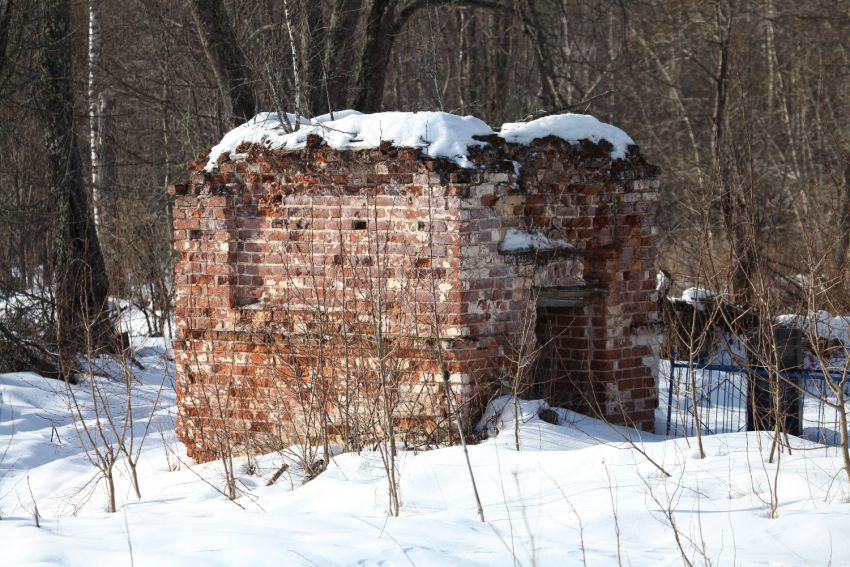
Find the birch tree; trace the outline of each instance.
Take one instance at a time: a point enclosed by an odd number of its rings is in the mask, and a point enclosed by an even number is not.
[[[65,359],[89,346],[96,350],[108,344],[112,335],[107,313],[108,280],[89,202],[80,150],[75,131],[71,12],[71,0],[41,0],[44,31],[44,44],[37,55],[40,74],[40,108],[44,124],[44,145],[47,156],[47,178],[55,207],[53,242],[56,259],[54,268],[57,339]]]

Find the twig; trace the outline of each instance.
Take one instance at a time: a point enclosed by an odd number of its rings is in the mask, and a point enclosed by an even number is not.
[[[33,510],[33,515],[35,523],[36,528],[40,528],[40,516],[38,508],[31,488],[29,475],[27,477],[27,487],[34,507]]]
[[[459,435],[472,486],[474,496],[477,508],[477,512],[482,522],[485,522],[483,510],[470,460],[465,437],[459,413],[455,413],[455,418],[458,428]],[[448,370],[443,370],[443,381],[446,395],[447,409],[450,415],[453,413],[451,399],[451,392],[449,386],[449,374]]]
[[[134,558],[131,538],[128,523],[126,506],[123,511],[124,511],[124,520],[125,530],[127,541],[128,549],[130,560],[130,566],[134,567]]]
[[[276,483],[278,479],[282,476],[282,474],[288,470],[289,464],[284,462],[281,467],[277,470],[267,483],[266,486],[270,486]]]
[[[602,93],[583,100],[579,102],[555,109],[551,110],[540,110],[530,113],[518,121],[520,122],[527,122],[550,115],[560,114],[573,109],[585,106],[594,101],[601,98],[612,94],[612,90],[607,90]]]

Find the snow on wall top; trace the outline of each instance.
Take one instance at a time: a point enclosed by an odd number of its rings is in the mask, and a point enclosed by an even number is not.
[[[296,132],[287,133],[276,112],[262,113],[226,134],[219,144],[212,148],[206,170],[210,171],[215,168],[222,153],[232,152],[243,142],[259,144],[271,149],[300,149],[306,145],[307,136],[311,134],[320,136],[331,147],[337,149],[365,149],[378,147],[382,141],[391,141],[397,147],[422,148],[423,153],[430,157],[441,157],[449,159],[464,167],[471,167],[467,151],[468,146],[479,146],[484,144],[472,137],[494,134],[486,123],[475,117],[464,117],[442,112],[387,112],[368,114],[348,110],[334,113],[334,121],[327,115],[300,121],[300,127]],[[287,114],[290,123],[294,123],[294,115]]]
[[[443,112],[388,112],[364,114],[351,110],[337,112],[309,119],[298,118],[299,130],[290,133],[276,112],[261,113],[227,133],[211,150],[205,170],[209,172],[216,168],[222,154],[229,152],[234,159],[240,156],[234,151],[241,143],[258,144],[270,149],[299,149],[305,147],[308,135],[318,135],[333,149],[362,149],[375,148],[385,141],[390,141],[397,147],[421,148],[425,156],[448,158],[462,167],[474,167],[468,156],[468,147],[487,145],[474,137],[496,134],[483,120],[470,116],[463,117]],[[613,145],[611,159],[622,159],[633,140],[621,129],[599,121],[590,115],[564,114],[544,117],[527,123],[506,123],[498,135],[510,143],[527,144],[538,138],[554,135],[573,144],[584,138],[598,143],[603,138]],[[287,119],[290,124],[296,124],[295,116],[287,113]]]
[[[613,147],[610,154],[612,159],[624,159],[629,145],[634,145],[633,139],[621,129],[609,124],[602,122],[590,115],[568,113],[564,114],[546,116],[529,122],[511,123],[503,124],[499,136],[511,143],[528,144],[535,139],[542,138],[553,135],[573,144],[585,139],[597,143],[603,139],[607,140]]]

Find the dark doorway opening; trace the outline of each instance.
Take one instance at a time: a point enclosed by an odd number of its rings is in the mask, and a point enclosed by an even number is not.
[[[551,404],[586,413],[590,408],[591,392],[590,375],[593,356],[593,317],[596,288],[591,286],[558,288],[541,288],[537,297],[535,335],[540,348],[534,366],[532,394],[546,400]]]

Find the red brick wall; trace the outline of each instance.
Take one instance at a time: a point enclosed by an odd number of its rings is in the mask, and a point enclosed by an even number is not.
[[[312,144],[298,153],[266,153],[255,147],[243,161],[222,163],[217,174],[194,173],[188,183],[174,186],[174,241],[180,256],[175,271],[178,335],[175,341],[179,411],[178,432],[194,458],[209,459],[229,444],[260,451],[326,430],[353,446],[380,438],[388,406],[402,434],[418,441],[449,436],[439,357],[450,377],[455,399],[468,419],[512,378],[535,349],[535,299],[538,289],[598,282],[606,289],[594,301],[592,338],[584,348],[564,349],[559,358],[570,372],[564,388],[577,381],[592,385],[580,409],[597,410],[605,417],[649,427],[656,398],[646,347],[633,345],[633,333],[654,316],[654,283],[652,229],[657,194],[653,168],[636,156],[611,164],[606,149],[589,143],[578,147],[553,138],[528,146],[510,146],[495,138],[474,156],[478,169],[462,169],[447,161],[423,158],[416,150],[385,147],[376,150],[338,151]],[[498,246],[508,228],[533,228],[576,243],[580,257],[518,257],[500,254]]]

